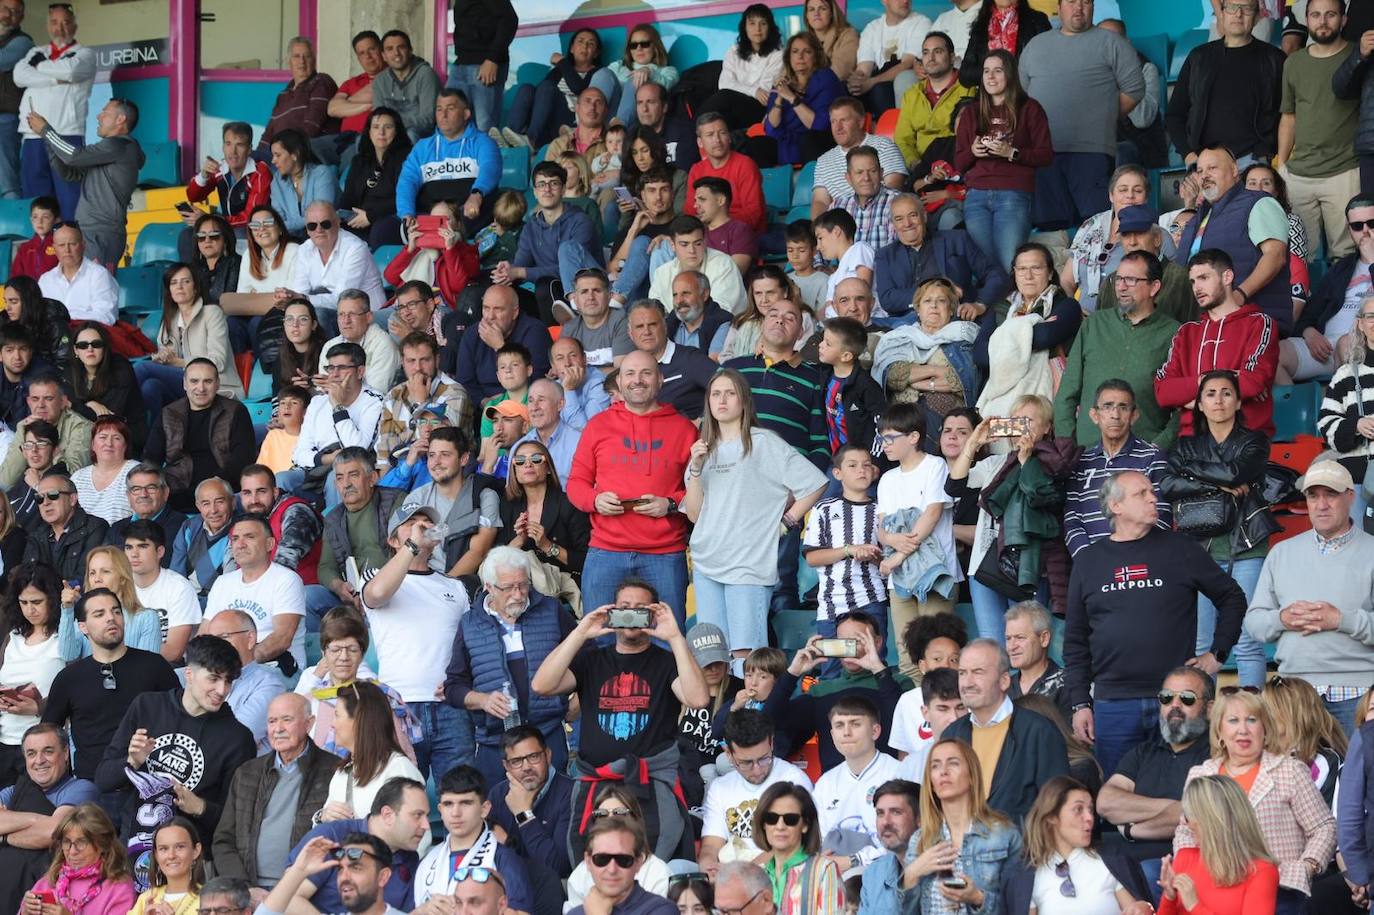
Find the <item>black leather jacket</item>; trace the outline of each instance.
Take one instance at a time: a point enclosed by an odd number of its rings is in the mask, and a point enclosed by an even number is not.
[[[1278,529],[1261,494],[1268,463],[1270,441],[1263,433],[1236,426],[1224,441],[1218,442],[1206,431],[1178,439],[1168,456],[1169,467],[1160,483],[1160,493],[1171,502],[1187,497],[1214,493],[1222,486],[1234,488],[1245,484],[1249,488],[1241,501],[1239,523],[1231,534],[1233,554],[1247,551],[1264,542]]]

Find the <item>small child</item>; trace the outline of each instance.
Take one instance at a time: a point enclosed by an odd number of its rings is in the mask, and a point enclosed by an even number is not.
[[[861,362],[870,355],[868,331],[854,318],[838,317],[826,320],[818,352],[818,360],[831,370],[826,382],[825,395],[827,432],[832,454],[842,445],[852,443],[871,453],[878,418],[887,408],[886,394]]]
[[[53,227],[59,219],[60,206],[57,200],[50,196],[41,196],[34,199],[30,206],[29,216],[34,235],[16,248],[10,270],[10,277],[26,276],[38,281],[42,274],[56,266],[58,261],[53,246]]]
[[[774,685],[786,670],[787,658],[784,652],[777,648],[763,646],[752,650],[743,661],[744,686],[736,692],[729,706],[718,711],[712,730],[718,735],[723,733],[725,722],[730,712],[743,708],[761,711]]]
[[[878,786],[898,776],[900,765],[898,760],[878,750],[877,741],[882,729],[882,719],[876,704],[867,696],[851,695],[842,698],[831,707],[829,714],[830,737],[844,760],[822,774],[816,782],[813,796],[816,803],[823,853],[849,857],[850,868],[862,868],[887,852],[878,839],[876,812],[871,799]]]
[[[614,187],[620,183],[624,139],[626,135],[626,128],[621,124],[614,124],[607,128],[604,134],[605,151],[591,160],[591,191],[596,192]]]
[[[510,261],[514,259],[527,210],[525,195],[510,189],[498,192],[493,204],[493,222],[479,230],[474,239],[479,255],[481,269],[489,271],[502,261]]]
[[[276,473],[281,473],[293,466],[292,455],[301,431],[304,416],[311,398],[310,393],[304,388],[294,385],[289,385],[281,389],[278,395],[276,411],[257,458],[257,462],[270,468]]]
[[[488,401],[484,406],[493,406],[507,400],[514,400],[522,404],[528,404],[529,385],[533,375],[532,355],[524,345],[517,342],[509,342],[496,353],[496,371],[498,383],[502,386],[504,392]],[[480,431],[480,436],[483,441],[490,438],[493,432],[492,421],[485,416],[485,409]]]
[[[564,188],[563,204],[578,208],[585,212],[595,225],[599,225],[602,216],[596,203],[591,196],[592,191],[590,185],[591,167],[585,157],[571,150],[567,150],[557,156],[557,162],[564,168],[567,178]]]
[[[920,697],[921,724],[916,732],[916,742],[912,750],[904,755],[899,765],[899,777],[915,781],[923,777],[930,749],[947,727],[966,713],[958,688],[958,671],[947,668],[937,668],[924,677],[918,690],[912,690],[902,696]],[[903,711],[900,703],[894,717],[894,735],[898,716]]]
[[[835,317],[832,303],[836,287],[842,280],[857,276],[872,285],[874,273],[875,252],[871,245],[855,241],[857,226],[851,214],[844,210],[836,208],[827,211],[815,220],[813,226],[819,252],[825,260],[837,262],[837,268],[829,275],[824,296],[824,318]],[[875,305],[873,316],[883,316],[879,307]]]
[[[952,613],[938,613],[931,616],[918,617],[909,624],[902,636],[908,655],[917,659],[916,665],[923,682],[934,671],[941,669],[957,670],[960,652],[968,640],[967,628],[962,618]],[[901,758],[917,749],[923,740],[929,741],[927,722],[918,691],[914,690],[903,693],[896,704],[888,745]]]
[[[825,295],[829,280],[829,275],[816,267],[817,245],[811,221],[803,219],[792,222],[786,228],[786,253],[789,274],[806,304],[814,314],[819,314],[826,301]]]

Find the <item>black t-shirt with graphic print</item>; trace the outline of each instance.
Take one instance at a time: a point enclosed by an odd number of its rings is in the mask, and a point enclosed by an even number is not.
[[[667,650],[651,644],[644,652],[623,655],[613,647],[584,649],[571,664],[582,711],[582,725],[579,757],[591,765],[601,766],[629,755],[646,758],[664,750],[675,742],[681,705],[670,685],[678,676],[674,656]]]

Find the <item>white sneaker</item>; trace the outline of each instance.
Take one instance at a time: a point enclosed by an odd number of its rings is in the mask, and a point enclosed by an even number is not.
[[[524,147],[529,147],[532,145],[526,136],[515,131],[509,127],[501,128],[501,133],[509,147],[513,148]]]
[[[551,306],[551,309],[556,321],[561,325],[566,323],[574,317],[575,311],[572,305],[563,300],[554,300]]]
[[[493,126],[489,129],[488,134],[499,147],[506,148],[510,145],[506,140],[499,128]]]

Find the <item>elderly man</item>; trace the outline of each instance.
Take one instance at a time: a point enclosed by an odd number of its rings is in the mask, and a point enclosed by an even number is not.
[[[911,316],[916,290],[927,280],[943,277],[952,280],[960,292],[961,303],[957,318],[974,321],[985,312],[989,304],[1000,300],[1011,286],[1007,273],[982,251],[962,229],[948,229],[932,236],[929,232],[924,205],[914,194],[901,194],[891,202],[891,217],[896,239],[876,251],[874,269],[874,290],[886,313],[893,317]]]
[[[846,155],[853,149],[866,146],[877,151],[880,161],[883,186],[899,192],[905,184],[908,176],[907,164],[903,161],[903,153],[890,137],[865,133],[864,127],[866,115],[862,102],[851,96],[843,95],[831,102],[829,108],[831,132],[836,145],[816,159],[815,180],[811,201],[811,216],[814,218],[834,206],[836,200],[855,192],[847,177],[848,165]]]
[[[706,274],[697,270],[683,270],[672,280],[672,311],[666,318],[666,329],[674,345],[698,349],[717,362],[733,319],[732,313],[719,305],[711,296],[710,281]]]
[[[331,330],[341,294],[347,290],[362,290],[375,310],[383,307],[386,301],[382,279],[367,244],[349,232],[342,232],[335,205],[331,201],[315,200],[306,207],[306,240],[299,246],[292,264],[289,288],[278,289],[274,295],[279,304],[293,298],[307,298],[320,313],[321,323]]]
[[[1004,615],[1006,652],[1015,672],[1011,679],[1009,695],[1014,699],[1024,695],[1041,695],[1056,703],[1066,720],[1071,719],[1071,710],[1067,705],[1063,682],[1063,669],[1048,656],[1052,633],[1052,618],[1048,610],[1036,600],[1020,601],[1008,609]]]
[[[568,479],[574,455],[581,436],[581,430],[573,427],[562,419],[562,412],[565,406],[565,397],[561,384],[551,379],[537,379],[530,384],[527,407],[531,427],[510,449],[512,453],[521,442],[538,441],[549,450],[560,480]]]
[[[363,572],[381,567],[390,556],[386,546],[386,524],[393,510],[406,495],[400,490],[377,486],[375,460],[371,451],[360,447],[347,447],[339,451],[333,463],[334,486],[338,489],[340,504],[327,511],[324,516],[319,576],[321,585],[335,595],[340,602],[358,607],[358,590]]]
[[[547,327],[537,319],[521,312],[515,290],[507,285],[498,284],[487,288],[482,297],[482,315],[480,321],[466,328],[457,347],[455,364],[448,367],[454,378],[466,388],[473,403],[483,401],[504,391],[496,374],[496,353],[509,342],[524,344],[532,356],[534,377],[542,377],[550,372],[549,350],[551,342]]]
[[[306,412],[299,437],[292,455],[293,468],[279,475],[283,488],[295,493],[324,482],[334,458],[341,448],[352,446],[373,448],[381,420],[383,396],[364,382],[367,354],[357,343],[336,343],[326,351],[324,395],[313,398]],[[336,488],[324,486],[326,508],[331,508],[339,502]]]
[[[388,391],[384,398],[380,426],[376,441],[378,464],[384,467],[393,463],[395,455],[407,447],[419,433],[416,424],[419,409],[428,406],[438,407],[451,425],[470,429],[473,421],[472,401],[464,387],[439,369],[439,346],[433,337],[413,330],[400,342],[401,364],[405,380]]]
[[[471,712],[476,732],[477,750],[474,764],[493,785],[504,777],[502,740],[512,722],[527,723],[540,731],[558,772],[566,768],[568,753],[562,725],[569,704],[564,696],[540,696],[529,683],[550,652],[571,633],[577,622],[565,611],[557,599],[532,590],[528,555],[507,545],[492,548],[478,571],[484,588],[479,607],[460,618],[444,682],[444,697],[450,705]]]
[[[681,115],[668,115],[669,103],[668,90],[653,80],[647,79],[635,91],[636,120],[639,125],[653,130],[663,139],[667,150],[667,161],[678,170],[686,172],[700,159],[700,152],[692,122]]]
[[[373,107],[389,107],[400,115],[403,127],[413,143],[435,132],[435,104],[442,82],[428,62],[414,55],[409,35],[403,31],[391,30],[382,35],[382,52],[388,68],[376,75],[371,84]]]
[[[21,191],[24,197],[57,196],[63,219],[75,219],[80,191],[78,184],[65,178],[52,167],[47,146],[25,117],[33,111],[47,112],[61,137],[72,145],[80,145],[84,140],[89,100],[97,68],[96,52],[76,41],[77,25],[73,8],[67,4],[54,4],[48,8],[47,27],[50,43],[46,49],[33,48],[26,57],[15,64],[12,75],[15,87],[24,93],[19,104],[19,128],[23,141],[21,148]]]
[[[731,139],[728,123],[721,114],[707,111],[699,115],[696,122],[696,133],[703,158],[691,167],[688,178],[688,187],[693,187],[699,178],[710,176],[719,177],[727,181],[732,189],[732,215],[759,233],[766,231],[767,216],[759,168],[753,160],[731,149]],[[687,195],[684,214],[696,216],[694,195]]]
[[[563,766],[553,765],[553,752],[539,728],[524,723],[504,731],[499,740],[506,777],[492,784],[489,799],[492,806],[488,821],[505,829],[510,847],[532,865],[543,865],[565,879],[572,869],[567,853],[567,838],[571,817],[572,780],[563,772]],[[555,746],[567,746],[561,735],[555,735]]]
[[[470,232],[474,232],[490,218],[493,195],[502,174],[502,161],[497,143],[472,122],[468,97],[458,89],[444,88],[437,93],[434,104],[435,128],[434,133],[416,143],[407,157],[397,184],[397,216],[411,225],[417,214],[429,213],[435,203],[447,200],[462,202],[461,213]]]
[[[253,617],[242,610],[227,610],[219,613],[202,627],[202,633],[220,637],[231,644],[238,653],[242,667],[240,675],[234,682],[226,700],[237,720],[252,732],[260,754],[265,753],[270,745],[268,738],[268,709],[274,699],[287,691],[286,682],[276,668],[255,661],[255,653],[258,643],[256,623]]]
[[[320,540],[322,522],[312,506],[304,500],[284,492],[278,487],[274,472],[264,464],[253,464],[243,470],[240,485],[240,505],[244,513],[260,515],[269,521],[275,544],[270,556],[276,564],[295,571],[308,586],[318,583],[317,568],[321,551]]]
[[[258,150],[258,158],[266,160],[270,152],[270,144],[280,131],[290,128],[297,129],[310,138],[339,133],[338,120],[328,113],[328,105],[339,90],[335,82],[328,74],[317,71],[315,51],[311,40],[305,37],[294,37],[288,44],[288,68],[292,77],[277,96]]]
[[[1112,533],[1074,556],[1064,635],[1065,685],[1072,708],[1075,734],[1095,743],[1095,754],[1104,771],[1111,772],[1128,749],[1149,736],[1160,713],[1152,687],[1170,670],[1185,663],[1213,677],[1239,637],[1246,599],[1239,585],[1217,565],[1194,537],[1157,527],[1158,511],[1153,483],[1144,473],[1127,469],[1107,479],[1102,488],[1102,506],[1110,520]],[[1217,607],[1217,620],[1208,651],[1197,652],[1199,594]]]
[[[604,135],[607,123],[607,98],[599,88],[588,86],[577,97],[574,113],[575,124],[571,130],[563,132],[548,144],[545,161],[557,162],[562,153],[570,150],[585,156],[589,162],[606,151]]]
[[[220,383],[218,368],[207,358],[194,358],[187,363],[182,378],[187,397],[168,403],[155,419],[144,453],[144,459],[152,464],[165,464],[164,472],[171,489],[171,501],[180,511],[192,508],[190,495],[201,482],[214,476],[237,482],[243,468],[252,462],[256,451],[251,419],[243,402],[218,395]]]
[[[169,568],[191,580],[203,605],[213,585],[224,570],[229,560],[229,529],[234,509],[234,491],[228,482],[218,477],[210,477],[196,486],[194,503],[197,514],[189,518],[178,533],[173,545],[173,558]]]
[[[891,216],[891,206],[898,192],[883,185],[881,179],[882,171],[879,153],[871,147],[857,146],[846,154],[846,179],[853,192],[836,198],[832,207],[846,211],[855,219],[856,231],[853,242],[867,244],[876,250],[892,241],[894,234]]]
[[[1180,323],[1196,320],[1198,316],[1197,302],[1193,297],[1186,268],[1169,257],[1166,248],[1166,233],[1158,223],[1158,213],[1149,205],[1134,205],[1123,208],[1118,215],[1121,248],[1123,256],[1139,251],[1148,253],[1161,260],[1162,272],[1159,292],[1154,296],[1156,309]],[[1116,282],[1117,270],[1104,277],[1097,295],[1097,311],[1108,311],[1117,307],[1124,307],[1120,300]],[[1172,239],[1168,239],[1167,245],[1172,245]]]
[[[606,375],[603,369],[588,365],[584,349],[579,340],[561,336],[550,348],[551,367],[548,376],[560,383],[564,391],[565,403],[561,417],[576,429],[583,429],[590,418],[608,407],[611,401],[610,395],[605,386]]]
[[[69,470],[76,470],[91,463],[91,422],[72,410],[61,380],[55,374],[45,373],[34,377],[30,382],[26,400],[30,414],[15,428],[15,436],[0,463],[0,485],[9,488],[19,481],[27,467],[23,451],[25,430],[35,419],[50,423],[57,429],[61,451],[54,459],[65,464]]]
[[[246,515],[233,522],[230,531],[230,552],[238,568],[219,577],[211,589],[206,602],[201,632],[206,634],[217,614],[237,610],[244,611],[255,627],[258,641],[252,650],[253,658],[264,663],[276,661],[283,674],[289,677],[305,663],[303,618],[305,614],[304,588],[297,573],[271,562],[270,555],[275,545],[270,526],[262,516]]]
[[[1293,306],[1290,283],[1287,215],[1276,199],[1265,192],[1248,190],[1239,181],[1239,172],[1232,154],[1224,148],[1214,147],[1202,150],[1197,159],[1197,177],[1201,192],[1196,215],[1184,229],[1179,241],[1175,258],[1180,265],[1189,265],[1192,257],[1205,249],[1220,249],[1230,258],[1235,276],[1229,296],[1235,308],[1251,302],[1272,320],[1278,336],[1287,336],[1293,328]]]
[[[643,299],[632,304],[627,312],[631,339],[637,351],[649,354],[660,367],[661,379],[657,395],[659,401],[672,407],[688,419],[695,420],[701,416],[704,408],[706,388],[718,367],[705,353],[690,347],[680,347],[668,339],[666,322],[660,302],[654,299]]]
[[[319,373],[324,376],[328,371],[329,352],[339,343],[351,343],[361,346],[366,356],[366,369],[364,377],[368,386],[379,392],[390,390],[401,366],[397,345],[386,330],[377,324],[369,294],[361,289],[347,288],[338,295],[336,312],[339,334],[326,341],[321,349]]]
[[[286,691],[272,698],[266,710],[266,739],[270,751],[241,766],[233,777],[213,842],[216,871],[219,876],[245,878],[258,888],[270,889],[282,875],[287,854],[313,826],[316,812],[325,805],[330,779],[342,761],[316,745],[309,736],[314,723],[307,698]]]
[[[874,299],[869,282],[855,275],[837,283],[832,304],[837,317],[850,318],[860,323],[867,334],[866,349],[858,359],[864,368],[871,367],[874,353],[883,335],[883,329],[875,324],[873,319]],[[825,335],[826,326],[818,325],[815,331],[803,346],[800,352],[802,360],[812,363],[819,363],[819,347]]]
[[[169,489],[162,467],[145,461],[134,467],[126,477],[126,488],[132,513],[130,517],[117,521],[110,526],[108,542],[122,547],[124,543],[124,532],[132,522],[142,520],[152,521],[164,530],[166,544],[173,543],[187,516],[168,505]],[[169,568],[171,560],[171,551],[167,550],[161,560],[161,567]]]
[[[716,907],[741,915],[774,915],[779,911],[772,894],[772,881],[767,871],[751,861],[736,861],[723,864],[717,873],[715,884]]]
[[[118,306],[119,290],[109,269],[86,256],[86,241],[79,226],[73,223],[65,223],[53,233],[53,247],[59,263],[39,277],[39,285],[44,297],[59,301],[65,306],[72,320],[92,320],[107,325],[113,325],[118,319]]]
[[[105,542],[109,526],[103,519],[87,513],[79,506],[75,487],[70,478],[64,474],[50,472],[43,477],[35,488],[40,498],[38,513],[42,523],[35,523],[25,544],[23,556],[25,561],[43,562],[55,569],[64,581],[80,581],[85,579],[85,556],[89,550]]]
[[[626,314],[622,308],[611,308],[611,285],[606,273],[597,266],[588,266],[578,270],[573,277],[572,300],[577,313],[563,324],[560,336],[580,341],[589,364],[600,366],[609,366],[632,350],[633,346],[628,336]]]

